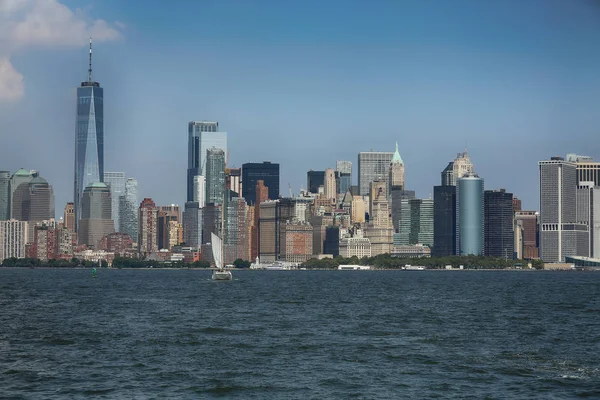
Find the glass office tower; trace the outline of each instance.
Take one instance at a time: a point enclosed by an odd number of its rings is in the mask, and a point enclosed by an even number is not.
[[[78,221],[81,217],[81,202],[84,189],[93,183],[102,182],[104,173],[104,141],[103,118],[103,90],[98,82],[92,81],[91,56],[91,40],[90,42],[90,67],[88,73],[88,81],[82,82],[77,91],[77,109],[76,122],[74,180],[74,197],[76,229],[78,225]]]

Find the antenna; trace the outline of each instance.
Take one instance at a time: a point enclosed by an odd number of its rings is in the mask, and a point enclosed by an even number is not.
[[[88,82],[91,83],[92,81],[92,39],[90,36],[89,49],[89,61],[88,78]]]

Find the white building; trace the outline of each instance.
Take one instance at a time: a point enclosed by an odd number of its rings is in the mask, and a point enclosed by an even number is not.
[[[10,220],[5,221],[0,221],[0,263],[5,259],[14,257],[17,258],[26,258],[26,245],[28,242],[28,222],[24,221]]]
[[[206,180],[203,175],[198,175],[194,177],[194,184],[193,197],[193,201],[199,203],[199,208],[204,208],[205,204],[205,200]]]
[[[345,258],[349,258],[355,256],[359,258],[366,257],[371,257],[371,243],[370,239],[363,237],[345,237],[340,240],[339,247],[339,255]]]

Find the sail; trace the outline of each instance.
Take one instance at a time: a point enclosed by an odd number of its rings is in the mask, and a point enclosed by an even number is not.
[[[215,262],[215,266],[218,268],[223,268],[222,249],[221,240],[215,233],[211,233],[212,254]]]

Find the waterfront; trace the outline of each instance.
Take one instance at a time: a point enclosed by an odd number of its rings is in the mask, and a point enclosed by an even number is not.
[[[234,282],[211,282],[209,270],[99,270],[97,278],[92,280],[90,270],[0,269],[0,396],[38,398],[92,397],[191,398],[218,396],[244,398],[433,398],[563,398],[600,396],[600,274],[579,272],[520,273],[476,271],[466,274],[442,274],[425,271],[234,271]]]

